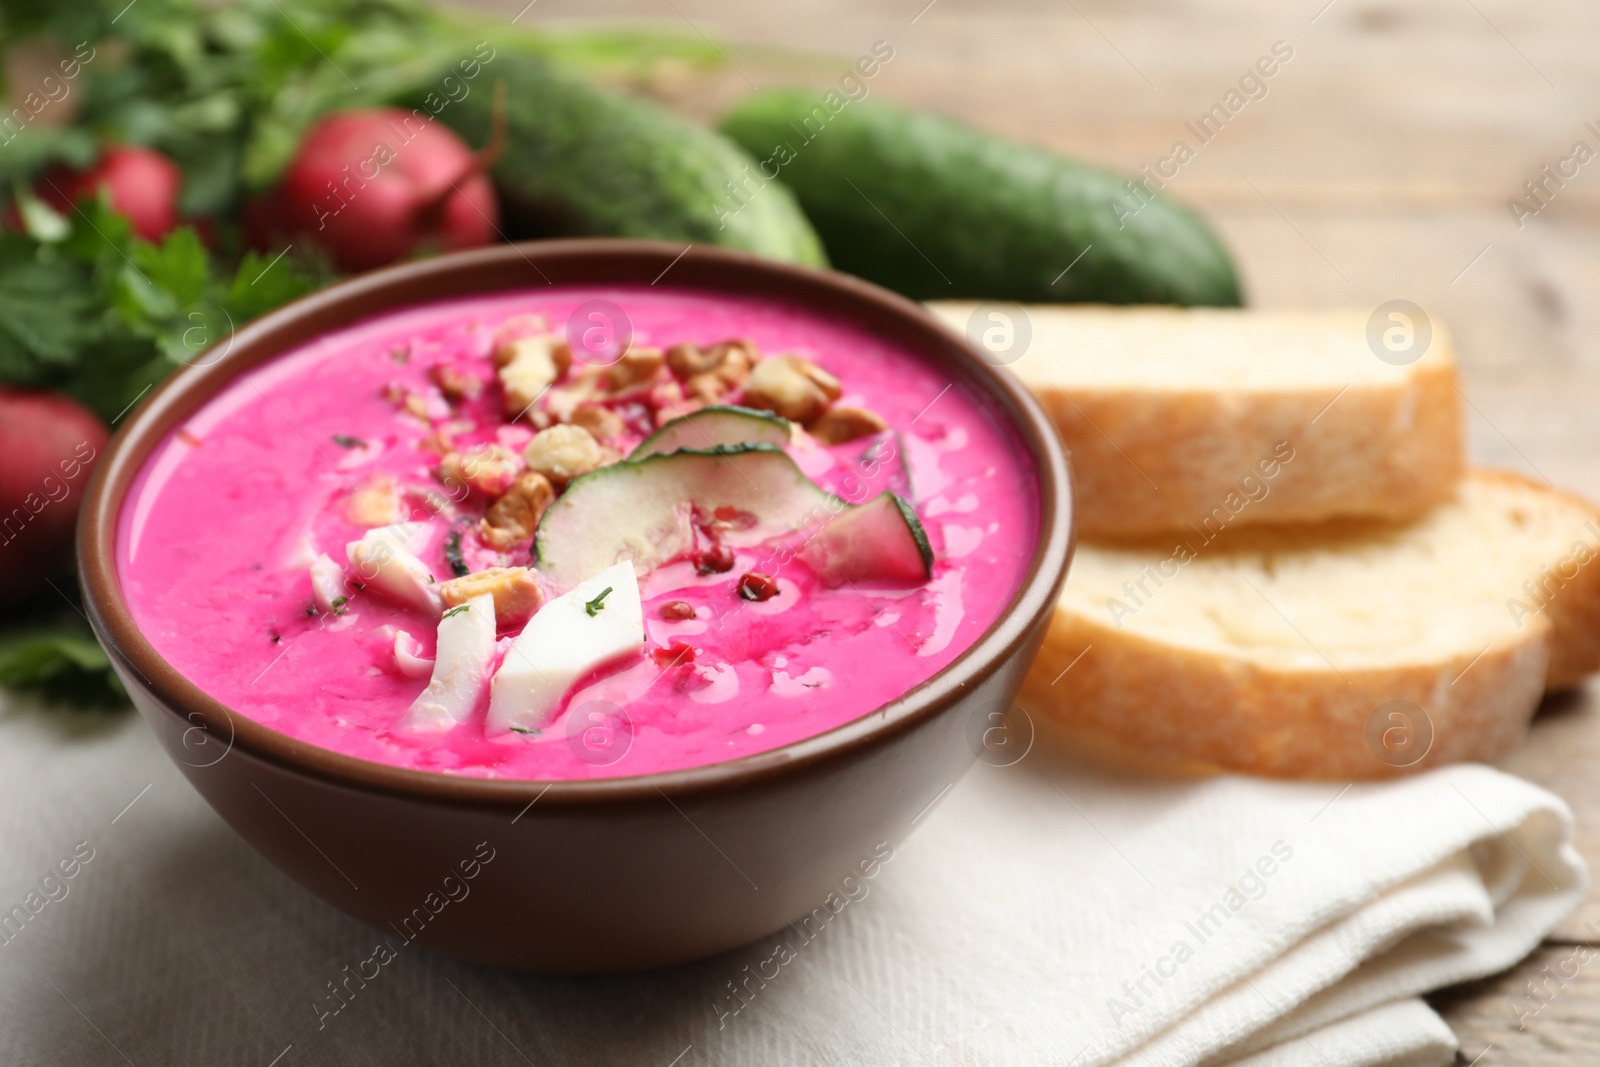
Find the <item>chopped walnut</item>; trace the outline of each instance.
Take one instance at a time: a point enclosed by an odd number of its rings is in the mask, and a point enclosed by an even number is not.
[[[755,365],[745,386],[744,402],[750,407],[769,410],[792,421],[807,423],[819,417],[839,394],[838,380],[807,361],[796,356],[784,355],[770,358]]]
[[[419,448],[433,452],[441,457],[457,450],[454,439],[457,434],[468,433],[476,428],[476,423],[471,420],[455,420],[435,427],[432,433],[428,434],[419,441]]]
[[[405,517],[399,486],[394,476],[390,474],[378,474],[352,493],[345,503],[345,514],[349,521],[357,526],[374,527],[391,525],[403,521]]]
[[[842,391],[840,382],[834,375],[815,364],[800,357],[791,355],[783,358],[789,361],[818,387],[827,397],[830,402],[839,399]]]
[[[530,470],[545,475],[553,485],[560,486],[605,464],[610,453],[586,430],[576,425],[557,425],[537,433],[524,450],[524,458]]]
[[[837,406],[829,409],[808,427],[810,434],[824,445],[835,445],[885,431],[889,426],[881,416],[867,409],[843,406]]]
[[[544,597],[531,567],[495,567],[440,583],[437,589],[447,610],[466,603],[475,597],[487,594],[492,595],[497,624],[502,627],[518,625],[526,621],[543,605]]]
[[[571,353],[564,339],[554,334],[543,334],[521,338],[503,344],[493,352],[497,375],[504,389],[506,413],[514,418],[522,415],[557,381],[565,374],[572,361]]]
[[[503,551],[532,536],[544,511],[554,499],[556,493],[549,480],[540,474],[525,471],[501,497],[495,501],[480,524],[480,532],[486,544]]]
[[[612,410],[593,404],[586,404],[573,411],[570,423],[587,431],[597,440],[602,441],[614,439],[622,435],[626,428],[623,419]]]
[[[438,468],[438,478],[452,493],[463,487],[490,497],[498,497],[510,487],[522,468],[522,461],[515,453],[501,445],[492,443],[479,445],[465,452],[451,452],[442,458]]]
[[[697,374],[712,372],[722,357],[712,349],[702,349],[695,344],[683,343],[669,348],[665,355],[665,361],[670,371],[677,380],[683,381]]]
[[[720,401],[729,388],[727,383],[715,372],[693,375],[684,384],[684,389],[689,397],[707,404],[714,404]]]
[[[658,348],[632,347],[607,369],[606,384],[609,391],[614,393],[652,382],[664,366],[664,354]]]
[[[720,353],[714,372],[716,376],[729,387],[736,388],[745,384],[759,358],[757,350],[751,342],[741,340],[722,343],[713,349],[713,353]]]
[[[476,398],[481,392],[484,383],[480,377],[443,363],[430,367],[427,373],[429,380],[433,382],[448,401],[455,402]]]
[[[601,393],[601,385],[605,376],[605,369],[587,364],[582,364],[573,368],[564,383],[548,391],[543,407],[545,412],[535,412],[536,415],[548,413],[547,419],[534,419],[535,423],[542,429],[554,423],[570,422],[574,414],[581,405],[599,398]]]
[[[666,352],[667,366],[675,378],[686,383],[700,374],[714,374],[731,388],[742,385],[760,356],[754,343],[745,339],[732,339],[703,349],[695,345],[686,343],[674,346]]]

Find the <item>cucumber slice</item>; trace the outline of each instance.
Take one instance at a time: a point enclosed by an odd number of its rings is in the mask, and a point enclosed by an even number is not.
[[[830,587],[866,580],[904,581],[915,585],[931,578],[934,556],[924,528],[908,502],[892,492],[885,492],[864,504],[841,513],[808,541],[798,554]]]
[[[898,430],[887,430],[862,440],[868,442],[855,461],[857,469],[868,487],[896,494],[909,500],[914,494],[905,439]]]
[[[822,523],[847,506],[809,480],[789,456],[774,445],[757,443],[661,453],[611,464],[574,480],[542,516],[534,541],[538,571],[549,584],[564,591],[619,561],[631,559],[640,576],[693,548],[692,508],[731,508],[755,517],[749,528],[727,530],[722,539],[734,548],[754,545]]]
[[[790,423],[785,419],[772,413],[733,405],[707,407],[670,421],[640,443],[629,456],[629,460],[638,460],[650,455],[688,449],[702,450],[716,447],[752,443],[763,443],[779,446],[788,444],[791,436]]]

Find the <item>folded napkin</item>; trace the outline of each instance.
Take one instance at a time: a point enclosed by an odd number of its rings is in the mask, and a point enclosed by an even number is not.
[[[921,817],[911,838],[882,846],[872,878],[846,881],[813,918],[727,955],[669,971],[602,979],[562,979],[491,971],[405,947],[334,1013],[328,985],[369,957],[381,936],[314,899],[253,853],[188,788],[135,718],[62,715],[0,702],[0,910],[22,907],[0,930],[0,1062],[178,1064],[626,1064],[647,1067],[785,1064],[1249,1064],[1255,1067],[1447,1063],[1455,1040],[1418,994],[1509,967],[1578,902],[1586,880],[1564,804],[1544,791],[1484,766],[1460,766],[1389,784],[1285,784],[1229,777],[1185,782],[1142,780],[1087,771],[1040,747],[1012,767],[979,765]]]

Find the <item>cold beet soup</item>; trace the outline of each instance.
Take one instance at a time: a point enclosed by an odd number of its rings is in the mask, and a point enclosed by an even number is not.
[[[165,660],[234,712],[328,750],[380,763],[449,774],[536,780],[632,776],[694,767],[776,749],[871,713],[944,669],[994,623],[1023,582],[1037,535],[1037,478],[1030,457],[986,399],[872,333],[781,302],[680,289],[554,287],[441,302],[379,316],[314,341],[236,379],[156,448],[131,492],[118,529],[118,573],[133,616]]]

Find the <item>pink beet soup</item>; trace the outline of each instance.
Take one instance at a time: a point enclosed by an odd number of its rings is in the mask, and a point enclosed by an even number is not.
[[[238,378],[156,448],[131,491],[118,528],[119,577],[133,617],[165,660],[232,711],[310,744],[368,761],[447,774],[529,780],[625,777],[690,768],[773,750],[868,715],[949,666],[994,623],[1020,588],[1036,545],[1037,474],[1027,451],[989,400],[875,334],[780,302],[679,289],[555,287],[440,302],[377,316],[314,341]],[[682,349],[701,356],[736,338],[754,362],[794,355],[838,379],[829,407],[868,412],[867,425],[811,435],[798,420],[784,449],[808,479],[853,506],[891,490],[907,500],[925,531],[934,562],[926,579],[825,583],[800,555],[718,544],[719,516],[694,508],[695,547],[639,576],[644,644],[578,678],[543,728],[495,733],[486,728],[487,691],[471,715],[449,730],[417,734],[400,721],[428,684],[440,614],[384,596],[351,572],[337,601],[315,597],[310,567],[320,554],[344,566],[348,546],[372,527],[399,520],[426,523],[411,547],[441,587],[459,574],[534,566],[531,532],[493,509],[537,432],[565,421],[582,423],[602,445],[603,463],[618,462],[659,426],[706,403],[758,405],[734,372],[719,386],[678,376],[671,365],[612,389],[614,339],[572,333],[578,358],[527,409],[514,412],[495,362],[507,344],[541,330],[566,337],[575,311],[619,307],[631,322],[633,351]],[[496,460],[466,484],[443,468],[465,455]],[[504,656],[524,621],[500,619],[496,655]]]

